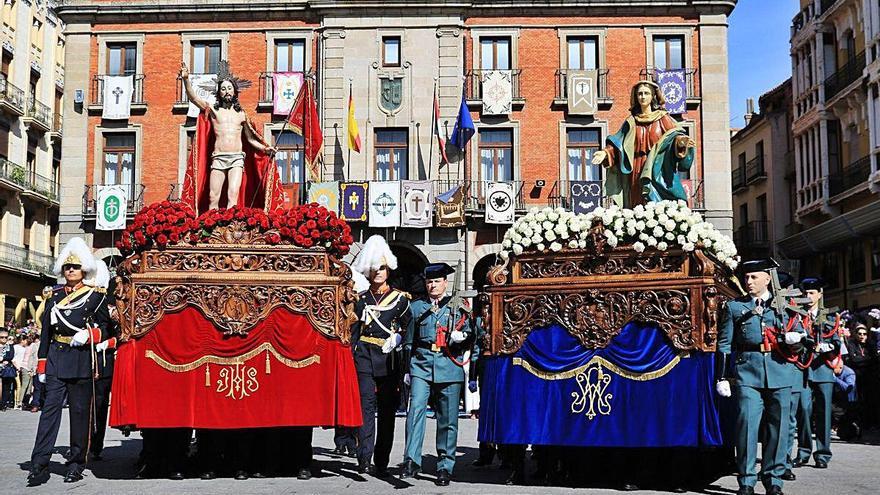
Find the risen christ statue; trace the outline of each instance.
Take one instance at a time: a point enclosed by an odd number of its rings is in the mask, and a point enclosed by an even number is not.
[[[255,150],[271,157],[276,152],[276,148],[270,146],[258,135],[250,124],[238,101],[239,91],[235,79],[231,77],[223,77],[217,80],[216,103],[212,106],[204,100],[194,91],[189,78],[189,71],[186,65],[182,64],[180,70],[180,76],[184,83],[189,100],[209,118],[213,131],[214,144],[210,159],[209,198],[209,209],[215,209],[219,207],[224,185],[226,183],[227,209],[236,206],[239,201],[246,154],[243,148],[244,140]]]

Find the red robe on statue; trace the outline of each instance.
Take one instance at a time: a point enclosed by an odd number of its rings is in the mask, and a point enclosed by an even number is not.
[[[283,207],[284,195],[273,160],[266,154],[253,148],[244,136],[243,129],[242,148],[245,153],[245,162],[238,202],[238,206],[262,208],[267,212],[274,211]],[[208,210],[209,203],[211,155],[214,149],[214,132],[212,123],[206,110],[199,114],[194,140],[188,160],[181,197],[181,201],[191,206],[198,215]],[[227,204],[226,187],[224,187],[219,204],[222,209]],[[249,119],[245,122],[257,136],[261,136]]]

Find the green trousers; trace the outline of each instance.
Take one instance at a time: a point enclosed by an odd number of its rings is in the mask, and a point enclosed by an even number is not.
[[[427,407],[429,398],[434,397],[432,403],[436,408],[436,431],[437,471],[446,469],[451,475],[455,463],[458,429],[458,414],[462,383],[433,383],[417,377],[412,377],[410,389],[410,399],[406,422],[406,444],[404,460],[412,460],[417,466],[422,466],[422,452],[427,416]]]
[[[810,382],[809,386],[805,392],[806,400],[802,400],[802,406],[804,410],[804,420],[799,424],[798,437],[798,459],[804,462],[808,462],[812,452],[814,460],[828,463],[832,457],[831,448],[831,427],[833,383],[818,383]],[[812,447],[812,431],[810,419],[814,410],[816,414],[816,448],[814,453]]]
[[[764,388],[756,388],[739,385],[734,388],[738,407],[736,425],[736,455],[739,486],[755,487],[758,479],[756,471],[757,450],[762,416],[766,419],[765,438],[759,439],[763,447],[760,477],[765,487],[776,486],[782,487],[783,483],[781,477],[785,471],[786,450],[791,444],[788,439],[790,416],[791,387],[774,389]]]

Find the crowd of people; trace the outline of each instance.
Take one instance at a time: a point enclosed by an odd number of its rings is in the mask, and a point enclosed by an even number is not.
[[[40,342],[40,335],[33,320],[29,320],[26,325],[16,325],[12,323],[0,329],[0,376],[2,380],[2,398],[0,398],[0,411],[5,411],[9,409],[18,409],[33,412],[39,412],[42,393],[42,385],[35,380],[37,364],[37,355]]]
[[[836,378],[834,401],[834,426],[840,439],[846,441],[859,439],[865,431],[880,430],[880,309],[873,308],[859,311],[845,311],[841,312],[843,339],[843,344],[841,348],[842,362],[834,370]]]

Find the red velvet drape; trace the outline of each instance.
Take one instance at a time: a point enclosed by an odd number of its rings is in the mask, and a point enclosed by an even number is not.
[[[225,337],[195,308],[189,307],[177,313],[165,315],[155,328],[140,339],[126,342],[118,349],[112,389],[111,426],[133,425],[140,428],[186,427],[203,428],[241,428],[287,426],[359,426],[362,420],[356,374],[350,348],[317,332],[305,317],[278,307],[244,337]]]

